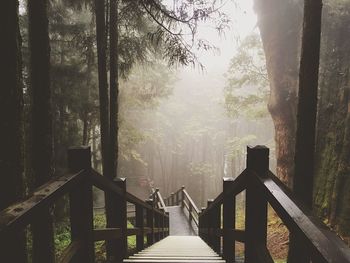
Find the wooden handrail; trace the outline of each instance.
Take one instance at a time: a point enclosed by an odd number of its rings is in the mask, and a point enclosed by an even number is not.
[[[24,227],[30,223],[43,207],[46,207],[51,205],[59,198],[80,184],[86,175],[85,171],[81,171],[73,174],[68,174],[58,178],[55,178],[40,187],[34,191],[32,195],[25,200],[12,205],[0,212],[0,232],[9,231]]]
[[[106,191],[110,191],[120,196],[124,195],[122,190],[109,179],[99,173],[93,169],[92,168],[91,180],[92,178],[92,183],[93,185],[101,190]],[[134,195],[128,192],[126,192],[126,198],[127,202],[134,203],[132,204],[141,206],[146,209],[153,210],[157,213],[160,214],[164,214],[164,212],[163,211],[153,207],[140,199]]]
[[[168,212],[167,211],[166,207],[165,202],[159,190],[159,188],[153,189],[152,187],[152,199],[155,203],[156,204],[158,209],[163,210],[164,212]]]
[[[22,201],[12,205],[0,212],[0,239],[4,238],[8,235],[21,229],[32,223],[41,213],[45,209],[51,206],[61,197],[66,194],[69,194],[70,204],[70,211],[71,233],[72,241],[63,252],[58,262],[69,262],[74,258],[78,262],[90,263],[94,262],[94,242],[98,240],[118,240],[116,250],[119,255],[126,255],[126,249],[128,248],[123,245],[128,235],[137,235],[137,250],[143,249],[144,238],[147,234],[147,244],[151,245],[156,241],[161,239],[169,235],[169,215],[162,209],[155,208],[151,203],[143,201],[125,190],[125,180],[120,180],[115,182],[103,176],[91,168],[91,158],[90,147],[78,147],[68,150],[68,162],[71,172],[57,178],[55,178],[35,190],[32,195]],[[115,228],[93,230],[93,213],[92,190],[93,185],[106,192],[111,193],[116,203],[118,221]],[[136,227],[126,229],[127,211],[126,207],[128,202],[135,205],[136,219]],[[147,224],[144,225],[144,211],[147,211]],[[0,247],[0,262],[3,262],[2,255],[6,257]],[[116,262],[122,262],[123,258],[118,258]],[[120,250],[119,248],[125,249],[125,251]]]
[[[220,243],[218,239],[223,235],[223,256],[229,262],[235,261],[234,246],[234,241],[245,242],[245,259],[247,262],[266,263],[273,262],[272,257],[266,247],[267,215],[267,202],[271,205],[292,234],[298,238],[298,242],[307,248],[299,253],[308,253],[305,258],[310,258],[313,262],[326,263],[337,262],[350,263],[350,249],[333,233],[319,220],[309,211],[301,207],[295,199],[290,191],[282,184],[272,172],[268,170],[268,148],[260,147],[248,148],[248,167],[234,180],[224,180],[224,191],[214,201],[208,202],[208,207],[199,215],[199,234],[213,249],[220,253]],[[235,215],[235,196],[244,190],[247,190],[246,197],[246,230],[238,230],[234,229]],[[223,205],[223,217],[224,227],[222,228],[218,225],[214,226],[215,220],[212,218],[221,217],[221,205]],[[231,216],[228,222],[226,217]],[[229,201],[226,205],[225,199]],[[230,207],[229,211],[225,205]]]
[[[182,208],[186,208],[189,214],[189,221],[193,220],[197,227],[199,226],[199,215],[200,211],[191,197],[183,185],[180,189],[175,192],[171,193],[169,197],[165,199],[167,204],[171,206],[174,205],[181,205]]]

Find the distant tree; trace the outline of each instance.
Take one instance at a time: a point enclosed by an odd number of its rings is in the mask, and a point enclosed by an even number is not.
[[[1,56],[0,67],[0,77],[1,81],[0,94],[0,127],[1,131],[0,142],[1,147],[0,152],[0,210],[4,209],[24,196],[24,167],[23,106],[23,91],[22,74],[21,51],[21,38],[19,29],[18,6],[18,1],[10,0],[6,0],[1,3],[0,16],[0,32],[2,39],[0,42],[0,52]],[[0,240],[1,253],[0,254],[0,261],[5,262],[27,262],[25,246],[24,231],[19,231],[14,234],[2,236]]]
[[[250,117],[255,119],[265,117],[268,115],[267,105],[269,94],[269,83],[264,52],[260,38],[258,34],[255,33],[245,38],[240,45],[235,56],[231,60],[228,71],[225,75],[227,79],[227,85],[224,90],[225,94],[225,105],[228,115],[232,118],[236,118],[240,116]]]
[[[30,66],[30,85],[31,101],[32,121],[31,126],[32,130],[31,151],[31,155],[33,175],[33,187],[36,188],[50,180],[53,174],[52,164],[53,152],[52,121],[51,99],[50,76],[50,52],[48,22],[48,0],[39,1],[33,0],[28,0],[29,36]],[[53,235],[53,231],[52,220],[49,209],[45,209],[32,225],[33,233],[33,262],[45,261],[49,263],[54,262],[53,253],[54,248],[52,239]]]

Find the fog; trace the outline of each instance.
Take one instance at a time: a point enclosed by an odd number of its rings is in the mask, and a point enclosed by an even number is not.
[[[175,77],[170,84],[171,92],[169,96],[162,98],[157,106],[145,113],[142,120],[136,125],[140,129],[149,134],[144,142],[136,148],[141,152],[139,160],[133,160],[125,166],[121,161],[120,169],[129,182],[129,190],[143,198],[147,197],[149,193],[145,183],[148,180],[153,187],[158,188],[165,197],[176,191],[183,185],[187,188],[199,206],[205,206],[207,199],[216,197],[218,193],[222,191],[222,177],[236,177],[245,167],[245,153],[247,145],[267,145],[271,150],[271,169],[275,170],[274,149],[274,131],[272,121],[267,111],[267,101],[263,107],[263,117],[255,118],[244,113],[248,109],[243,109],[234,116],[229,116],[225,94],[225,89],[229,84],[228,73],[231,59],[239,52],[239,46],[247,36],[258,33],[252,1],[241,0],[236,3],[227,0],[222,9],[231,19],[229,26],[224,32],[219,32],[215,29],[213,24],[206,23],[199,26],[197,37],[206,39],[218,49],[203,52],[193,49],[202,64],[203,68],[198,65],[183,67],[172,69]],[[256,89],[248,84],[237,96],[245,96],[247,89]],[[130,115],[124,118],[132,118]]]

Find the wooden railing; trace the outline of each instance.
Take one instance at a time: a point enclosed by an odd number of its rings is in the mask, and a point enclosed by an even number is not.
[[[165,237],[169,234],[169,217],[165,212],[154,207],[152,200],[143,201],[126,191],[126,179],[118,179],[113,181],[101,175],[91,168],[91,158],[90,147],[69,148],[68,155],[68,162],[70,173],[58,178],[54,179],[37,189],[30,197],[23,201],[15,204],[0,212],[0,238],[5,238],[29,225],[39,217],[41,212],[54,204],[57,199],[69,193],[71,234],[71,243],[64,251],[59,262],[78,262],[91,263],[95,261],[95,253],[94,242],[103,240],[112,242],[114,254],[110,256],[110,262],[121,262],[127,255],[127,236],[136,235],[136,249],[139,251]],[[110,224],[114,227],[99,229],[94,229],[93,222],[93,209],[92,186],[95,186],[104,191],[110,193],[115,201],[113,220]],[[135,206],[136,216],[136,227],[127,229],[127,203],[131,203]],[[8,251],[0,246],[0,262],[12,262],[11,255],[14,251]],[[40,262],[49,262],[42,258]],[[143,241],[146,236],[146,245]]]
[[[200,210],[199,210],[189,194],[188,193],[184,186],[182,186],[179,190],[174,193],[172,193],[169,197],[165,199],[165,204],[169,206],[181,205],[181,207],[186,209],[188,213],[188,217],[190,222],[193,221],[196,225],[198,228],[199,224],[199,216]]]
[[[269,149],[260,145],[253,148],[247,147],[247,167],[236,179],[230,178],[223,178],[223,192],[214,200],[210,200],[206,209],[201,212],[199,218],[199,234],[217,253],[221,253],[228,263],[235,262],[235,241],[242,242],[246,245],[244,255],[246,263],[270,263],[274,262],[267,248],[267,215],[269,203],[286,226],[298,245],[294,247],[296,255],[301,258],[297,263],[334,263],[345,263],[350,262],[350,250],[340,239],[307,210],[298,205],[293,196],[269,170]],[[245,217],[245,230],[235,230],[235,224],[236,206],[235,197],[244,190],[246,190]]]
[[[153,206],[159,209],[165,211],[163,212],[168,213],[166,207],[165,202],[159,190],[159,188],[154,189],[156,190],[152,189],[152,191],[151,198],[150,198],[153,202]]]

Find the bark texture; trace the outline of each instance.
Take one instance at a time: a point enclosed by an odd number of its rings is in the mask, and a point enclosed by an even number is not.
[[[314,176],[314,165],[315,149],[316,127],[317,103],[320,48],[321,22],[322,12],[322,0],[305,0],[302,44],[300,65],[299,82],[298,105],[295,157],[295,173],[293,179],[293,191],[296,197],[302,201],[308,208],[312,208],[313,199],[312,199]]]
[[[349,78],[350,74],[349,66],[350,54],[349,50],[350,42],[350,32],[348,26],[350,22],[350,3],[346,2],[342,3],[329,3],[325,2],[323,19],[321,53],[319,110],[317,124],[316,176],[314,192],[314,210],[334,228],[340,232],[345,238],[350,236],[350,193],[348,190],[350,186],[350,122],[349,118],[350,110],[349,104],[350,100]],[[346,238],[349,244],[350,238]]]
[[[52,162],[53,156],[52,116],[51,103],[50,74],[50,51],[47,10],[49,1],[45,0],[40,1],[34,0],[28,0],[29,36],[30,64],[31,103],[32,119],[32,129],[31,154],[33,177],[33,187],[35,188],[45,183],[50,180],[53,174]],[[54,255],[52,218],[48,208],[35,221],[32,225],[33,233],[33,262],[54,262]]]
[[[268,107],[272,117],[275,127],[276,152],[277,164],[277,176],[291,188],[294,165],[294,154],[296,123],[296,102],[298,82],[298,62],[300,42],[300,35],[302,11],[299,1],[289,1],[269,0],[265,1],[259,0],[254,0],[255,8],[258,18],[258,24],[265,52],[268,74],[270,82],[270,97]]]
[[[316,126],[317,106],[318,84],[320,49],[321,21],[322,13],[322,0],[304,0],[304,15],[302,41],[299,77],[298,108],[297,109],[297,124],[295,154],[295,172],[293,178],[293,194],[307,207],[312,210],[313,202],[313,188],[315,173],[314,167],[315,151]],[[310,262],[309,253],[305,248],[305,246],[293,233],[290,237],[290,244],[288,254],[288,263],[294,263]]]

